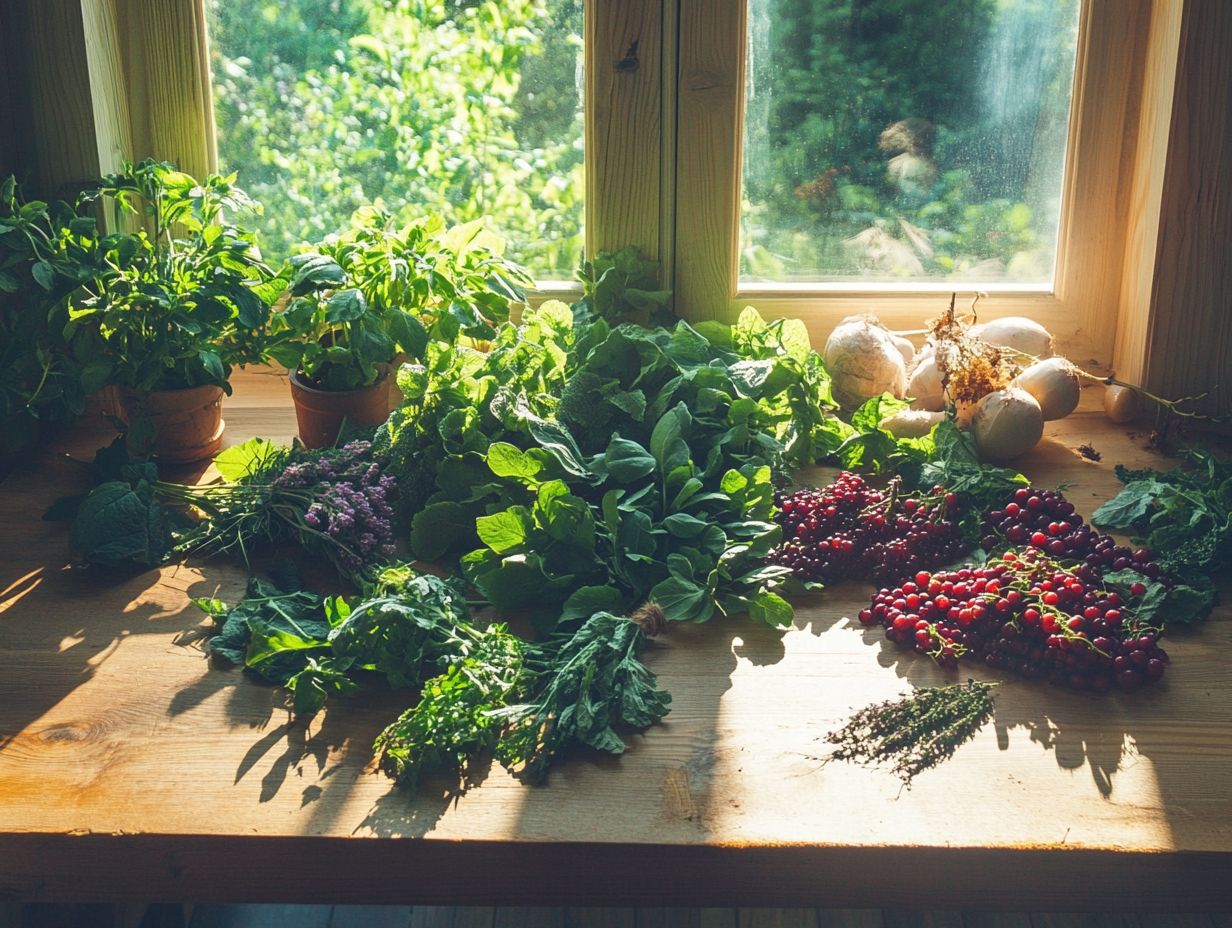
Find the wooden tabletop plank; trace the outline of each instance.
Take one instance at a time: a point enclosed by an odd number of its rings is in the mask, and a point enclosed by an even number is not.
[[[495,765],[465,796],[430,777],[415,798],[399,792],[371,764],[372,737],[415,698],[413,693],[370,693],[335,702],[309,722],[291,720],[279,691],[207,662],[192,596],[240,597],[246,576],[231,563],[175,565],[135,575],[96,575],[68,569],[67,529],[39,518],[54,497],[84,488],[84,474],[50,452],[0,485],[0,898],[117,898],[134,893],[164,899],[503,904],[767,905],[1028,909],[1164,908],[1182,898],[1199,910],[1232,905],[1232,626],[1227,605],[1197,630],[1175,632],[1164,642],[1173,660],[1163,684],[1140,692],[1096,697],[1003,678],[994,721],[939,769],[923,773],[908,791],[888,772],[824,760],[826,734],[867,703],[949,678],[925,658],[902,652],[852,620],[871,592],[865,585],[841,585],[803,602],[787,634],[739,620],[672,627],[646,657],[674,698],[671,714],[614,758],[579,751],[555,768],[546,787],[526,788]],[[1040,485],[1068,484],[1067,494],[1085,515],[1117,490],[1112,464],[1161,465],[1140,436],[1106,423],[1089,397],[1078,414],[1048,427],[1048,437],[1020,466]],[[231,444],[257,433],[286,441],[295,427],[281,377],[241,376],[225,410]],[[86,428],[67,445],[82,455],[105,437]],[[1086,461],[1072,449],[1088,440],[1104,455],[1101,463]],[[1095,877],[1118,889],[1089,898]]]

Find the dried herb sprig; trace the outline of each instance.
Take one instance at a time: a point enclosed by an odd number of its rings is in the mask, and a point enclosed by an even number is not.
[[[993,710],[992,688],[998,684],[968,679],[967,683],[915,689],[911,694],[865,707],[856,713],[844,727],[828,734],[827,740],[837,746],[831,758],[875,764],[889,763],[892,769],[908,786],[915,775],[946,760],[988,720]]]

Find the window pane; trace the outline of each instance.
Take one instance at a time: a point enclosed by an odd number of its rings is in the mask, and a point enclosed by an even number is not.
[[[542,279],[571,278],[582,249],[583,171],[581,92],[582,0],[207,0],[220,168],[239,172],[239,183],[266,206],[261,231],[265,255],[277,261],[299,244],[343,228],[355,208],[378,199],[401,219],[438,212],[452,225],[486,215],[508,242],[509,254]]]
[[[938,281],[951,279],[1049,285],[1053,278],[1080,0],[750,0],[741,243],[741,278],[753,281]]]

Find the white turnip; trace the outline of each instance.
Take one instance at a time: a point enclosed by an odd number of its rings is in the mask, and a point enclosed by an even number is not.
[[[991,392],[979,402],[972,417],[971,431],[981,458],[993,461],[1002,461],[1018,457],[1036,445],[1043,434],[1044,418],[1038,402],[1026,391],[1012,387]]]
[[[898,398],[904,397],[906,386],[906,368],[902,356],[888,331],[873,319],[864,317],[849,317],[835,328],[826,343],[823,354],[824,363],[832,378],[833,394],[842,407],[850,409],[858,406],[869,398],[888,392]]]
[[[908,339],[902,336],[890,332],[891,339],[903,358],[905,365],[909,368],[915,356],[915,348],[912,342]]]
[[[911,372],[906,389],[906,395],[912,398],[912,408],[918,410],[939,411],[945,408],[945,397],[940,373],[933,357],[929,356],[919,361]]]
[[[1114,384],[1106,386],[1104,396],[1104,409],[1107,417],[1112,423],[1123,424],[1132,421],[1137,413],[1139,404],[1136,392],[1128,386]]]
[[[1008,349],[1037,359],[1050,357],[1053,352],[1053,336],[1040,324],[1024,317],[1004,317],[975,325],[970,328],[968,334],[991,346]]]
[[[1066,417],[1077,408],[1080,397],[1080,382],[1072,364],[1064,358],[1053,357],[1030,365],[1017,376],[1011,385],[1024,390],[1036,399],[1039,404],[1045,421],[1052,421]]]
[[[897,438],[916,438],[928,435],[935,426],[945,419],[944,412],[913,409],[907,409],[887,417],[880,422],[879,427]]]

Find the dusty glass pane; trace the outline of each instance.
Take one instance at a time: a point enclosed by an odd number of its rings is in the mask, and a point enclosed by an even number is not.
[[[494,228],[508,239],[508,253],[542,279],[571,278],[581,254],[583,213],[582,0],[207,0],[220,168],[239,172],[239,183],[266,206],[261,239],[268,258],[281,259],[297,245],[342,228],[356,207],[377,200],[407,220],[431,211],[453,224],[488,215]]]
[[[938,281],[954,279],[1046,284],[1053,278],[1080,0],[750,0],[741,230],[741,278],[750,281]]]

